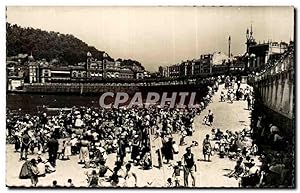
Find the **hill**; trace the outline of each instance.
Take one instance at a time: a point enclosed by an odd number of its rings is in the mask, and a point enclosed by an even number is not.
[[[99,51],[94,47],[87,44],[81,40],[69,34],[61,34],[57,32],[49,31],[51,32],[44,31],[40,29],[35,29],[30,27],[24,28],[19,26],[15,24],[6,23],[6,43],[7,53],[6,53],[8,57],[17,55],[21,53],[30,55],[31,52],[34,55],[35,59],[45,59],[49,61],[53,59],[58,59],[62,65],[72,65],[86,60],[86,54],[88,51],[92,53],[93,57],[102,60],[102,58],[104,51]],[[108,54],[108,60],[114,61],[113,60]]]

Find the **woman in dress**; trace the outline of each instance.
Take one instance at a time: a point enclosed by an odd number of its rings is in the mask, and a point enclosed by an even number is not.
[[[170,137],[167,143],[166,141],[165,150],[165,155],[166,163],[168,164],[170,160],[173,160],[174,158],[174,154],[173,143],[173,139],[171,138]]]
[[[65,159],[69,160],[70,158],[68,157],[72,155],[71,147],[72,145],[70,139],[66,141],[64,145],[64,159]]]
[[[213,121],[214,117],[214,116],[211,110],[209,110],[208,115],[208,120],[209,126],[212,126]]]
[[[20,136],[18,135],[20,135],[17,131],[14,136],[15,148],[15,152],[18,152],[19,148],[20,150],[21,145],[20,140]]]
[[[203,149],[204,161],[210,161],[208,162],[212,161],[210,159],[211,151],[212,147],[211,149],[211,144],[209,139],[209,135],[207,134],[205,139],[203,141]],[[207,160],[206,158],[207,156]]]

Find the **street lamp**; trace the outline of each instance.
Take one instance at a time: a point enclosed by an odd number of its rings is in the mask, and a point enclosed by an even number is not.
[[[103,51],[102,60],[102,64],[103,78],[106,78],[106,60],[105,59],[107,58],[107,54],[104,52]]]

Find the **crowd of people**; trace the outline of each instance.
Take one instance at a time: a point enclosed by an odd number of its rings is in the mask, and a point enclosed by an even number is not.
[[[54,114],[43,112],[34,115],[28,114],[14,114],[9,111],[7,113],[7,138],[15,143],[15,152],[20,152],[20,161],[25,161],[20,172],[20,178],[30,178],[33,186],[38,185],[38,178],[56,171],[57,160],[69,160],[71,156],[78,155],[78,164],[82,164],[84,168],[95,168],[91,174],[87,174],[89,186],[95,186],[95,174],[99,177],[107,176],[109,170],[111,174],[106,180],[110,182],[112,186],[120,186],[119,179],[121,178],[126,179],[133,176],[137,180],[137,175],[130,172],[133,165],[145,170],[151,169],[153,167],[151,155],[151,147],[149,135],[153,135],[157,138],[161,139],[162,143],[160,154],[161,159],[168,163],[174,159],[174,154],[178,154],[178,145],[186,145],[184,140],[186,136],[191,136],[195,130],[193,124],[193,120],[211,101],[212,96],[218,88],[219,79],[211,78],[210,83],[207,87],[208,92],[206,96],[202,98],[198,108],[188,109],[172,109],[165,107],[160,107],[153,105],[147,108],[141,107],[136,107],[128,109],[124,107],[107,109],[83,107],[74,107],[70,110],[61,110]],[[108,155],[114,153],[116,157],[115,167],[111,169],[105,165]],[[176,144],[171,138],[175,134],[181,135],[180,143]],[[28,160],[28,154],[37,155],[34,159]],[[130,154],[130,161],[123,161],[127,154]],[[126,170],[121,172],[122,168],[126,163]],[[44,158],[45,154],[48,154],[48,159]]]
[[[194,125],[194,118],[200,114],[212,101],[212,96],[219,90],[220,79],[213,80],[207,88],[207,93],[200,102],[198,108],[188,109],[172,109],[152,105],[147,108],[141,107],[128,108],[124,107],[107,109],[82,107],[74,107],[70,110],[61,110],[53,114],[42,113],[34,115],[27,114],[23,115],[15,115],[8,111],[7,118],[7,138],[13,140],[15,147],[15,152],[20,152],[20,161],[24,161],[19,178],[30,178],[33,186],[37,186],[39,178],[56,171],[57,160],[69,160],[73,156],[78,156],[78,164],[82,164],[82,168],[91,169],[91,172],[86,172],[87,186],[92,187],[100,187],[106,184],[116,187],[137,187],[138,176],[133,169],[133,165],[142,170],[149,170],[153,168],[153,157],[157,157],[159,169],[166,163],[174,169],[172,175],[168,178],[166,187],[189,186],[189,175],[192,179],[192,186],[195,186],[195,172],[197,172],[196,158],[192,152],[193,146],[199,146],[198,141],[193,141],[191,145],[186,147],[186,151],[181,158],[178,157],[179,147],[187,145],[185,141],[187,136],[192,136],[196,129]],[[259,146],[267,140],[263,137],[268,133],[269,139],[273,140],[272,146],[279,149],[285,145],[279,129],[273,125],[269,125],[270,133],[266,132],[267,128],[264,124],[264,117],[259,115],[255,129],[262,135],[253,140],[253,128],[245,128],[240,131],[234,132],[213,127],[214,115],[212,111],[208,109],[208,114],[204,116],[203,124],[212,127],[211,132],[205,136],[202,143],[203,161],[211,162],[211,156],[217,156],[221,159],[228,158],[236,162],[236,166],[225,176],[238,179],[242,187],[275,184],[272,180],[280,179],[281,184],[287,182],[290,161],[287,154],[265,154]],[[225,86],[225,92],[221,91],[220,101],[247,100],[248,110],[253,110],[252,92],[249,87],[243,89],[239,80],[229,77],[224,78]],[[151,154],[151,144],[150,135],[161,142],[161,148],[157,149],[156,155]],[[116,155],[114,167],[110,168],[107,164],[107,159],[111,154]],[[68,179],[64,187],[74,187],[72,179]],[[174,139],[174,135],[179,135],[180,139],[178,145]],[[256,158],[259,154],[261,166],[258,166]],[[28,154],[34,154],[35,158],[28,160]],[[53,181],[52,187],[58,187],[57,181]],[[183,185],[180,177],[183,171]],[[227,92],[227,96],[223,93]]]
[[[258,153],[258,147],[252,139],[252,129],[248,128],[245,128],[240,131],[233,132],[228,130],[224,131],[218,128],[213,128],[210,134],[207,134],[203,140],[202,145],[203,161],[211,162],[211,156],[217,156],[221,159],[228,158],[233,161],[237,161],[237,164],[231,172],[224,176],[233,177],[239,180],[241,185],[249,186],[249,180],[244,180],[249,178],[252,179],[254,174],[258,174],[258,168],[259,168],[254,160]],[[188,178],[191,174],[192,182],[193,187],[195,184],[195,173],[197,170],[196,161],[192,152],[191,151],[192,147],[200,145],[197,141],[193,141],[191,146],[186,148],[186,154],[172,166],[174,171],[171,178],[168,178],[166,187],[177,187],[182,186],[180,179],[180,171],[183,171],[184,186],[188,186]],[[231,103],[234,100],[248,100],[252,98],[252,92],[248,85],[245,89],[241,88],[240,80],[235,79],[231,77],[226,77],[224,89],[227,91],[227,98]],[[202,124],[204,125],[213,126],[214,116],[213,112],[209,109],[207,114],[204,118]],[[221,102],[226,100],[223,89],[221,92]],[[252,103],[247,101],[248,106],[248,110],[252,110]],[[243,183],[240,182],[243,177]]]
[[[245,100],[247,101],[247,109],[250,110],[251,110],[252,102],[253,102],[252,95],[251,93],[253,92],[248,85],[246,88],[243,88],[242,89],[240,80],[237,80],[233,78],[227,77],[225,80],[225,90],[226,88],[227,92],[226,94],[224,91],[221,91],[220,97],[220,101],[223,102],[230,101],[228,102],[233,103],[236,99],[236,101]],[[236,89],[235,87],[236,84]]]
[[[204,160],[209,160],[210,155],[217,155],[222,159],[225,157],[236,161],[236,166],[226,175],[230,178],[234,177],[238,180],[241,187],[288,187],[293,185],[293,177],[294,159],[293,144],[288,136],[285,136],[279,127],[274,124],[266,117],[270,116],[261,108],[262,104],[253,100],[253,92],[248,86],[244,89],[240,88],[239,80],[237,83],[237,89],[234,91],[234,80],[233,82],[228,79],[225,82],[225,88],[227,88],[227,98],[231,103],[235,100],[247,100],[247,109],[252,111],[252,122],[251,129],[246,128],[238,132],[232,132],[227,130],[224,132],[220,129],[211,129],[211,136],[207,135],[203,142],[203,150]],[[226,98],[223,91],[221,92],[220,101],[222,102],[226,100]]]
[[[277,144],[275,147],[271,142],[271,146],[265,146],[257,145],[257,139],[253,135],[253,130],[248,131],[244,129],[239,133],[237,132],[232,135],[227,131],[223,138],[221,138],[220,142],[216,142],[213,149],[219,154],[220,158],[227,156],[231,159],[236,159],[236,164],[233,170],[225,176],[234,177],[239,180],[239,185],[242,187],[287,187],[292,186],[293,180],[293,169],[294,165],[292,145],[289,142],[285,141],[285,147],[281,146],[279,150]],[[278,128],[273,125],[269,125],[271,139],[279,132]],[[228,137],[225,136],[234,136],[233,141],[235,142],[228,146],[226,141],[224,146],[224,138],[227,142]],[[283,143],[282,138],[281,138],[279,143]]]
[[[255,185],[262,187],[291,187],[295,184],[294,179],[295,173],[294,174],[295,163],[294,165],[295,158],[293,137],[293,133],[286,132],[283,130],[289,128],[281,128],[273,123],[274,119],[270,115],[265,109],[261,108],[261,101],[259,97],[255,97],[258,99],[253,105],[252,117],[253,139],[258,147],[258,152],[259,158],[261,162],[261,166],[259,171],[260,181]]]

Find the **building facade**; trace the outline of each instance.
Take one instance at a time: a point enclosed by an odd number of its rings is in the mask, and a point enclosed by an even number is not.
[[[102,60],[98,60],[92,57],[92,54],[88,52],[86,62],[79,63],[76,65],[72,65],[66,66],[49,64],[46,60],[39,61],[35,61],[31,55],[28,59],[27,65],[28,69],[29,83],[45,83],[50,82],[87,81],[99,81],[107,79],[144,79],[145,75],[144,76],[145,71],[138,68],[132,68],[125,66],[121,66],[121,61],[108,61],[104,56]]]
[[[262,68],[263,68],[266,63],[273,60],[275,61],[279,59],[286,50],[287,50],[288,44],[284,42],[274,42],[270,41],[261,43],[257,43],[253,36],[252,25],[250,33],[248,29],[247,28],[246,35],[246,53],[245,55],[247,63],[247,69],[250,71],[258,71]]]
[[[159,69],[159,73],[161,77],[177,78],[180,77],[191,77],[199,75],[208,74],[221,71],[221,72],[225,72],[224,69],[228,69],[227,65],[224,63],[228,60],[228,56],[223,53],[219,52],[215,52],[217,53],[210,54],[206,54],[200,55],[200,58],[191,60],[184,61],[179,64],[177,64],[165,67],[160,66]]]

